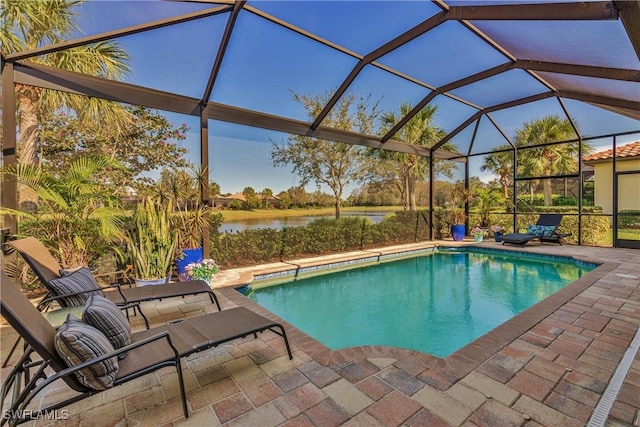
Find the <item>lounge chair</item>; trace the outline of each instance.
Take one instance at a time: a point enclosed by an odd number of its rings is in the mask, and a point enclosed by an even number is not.
[[[121,306],[129,304],[162,299],[207,293],[212,303],[216,304],[219,311],[221,308],[216,295],[206,282],[199,280],[150,286],[134,287],[115,285],[99,288],[104,296],[116,304]],[[19,253],[38,277],[51,296],[64,296],[52,286],[51,281],[62,277],[60,272],[62,268],[46,247],[37,239],[33,237],[22,238],[5,243]],[[77,305],[77,299],[63,299],[58,301],[62,306]]]
[[[12,425],[52,415],[53,411],[166,366],[174,366],[177,372],[184,415],[189,416],[181,368],[181,358],[239,338],[269,330],[283,337],[289,359],[292,355],[286,333],[282,325],[261,316],[243,307],[234,308],[185,319],[178,322],[130,334],[130,344],[102,354],[92,345],[87,356],[85,347],[81,347],[83,357],[75,363],[69,361],[69,349],[66,353],[60,349],[61,342],[65,342],[51,325],[2,270],[0,285],[0,307],[2,315],[28,344],[26,351],[2,384],[1,404],[4,410],[0,425],[8,422]],[[60,393],[60,401],[38,409],[28,409],[30,402],[50,385],[60,379],[79,394],[70,397],[65,393]],[[74,356],[79,353],[81,338],[97,344],[107,339],[99,330],[69,316],[63,328],[70,324],[79,338],[72,350]],[[93,376],[90,386],[86,380],[87,370]],[[101,377],[103,370],[113,366],[117,367]],[[105,385],[101,382],[107,377],[112,383]],[[115,306],[113,311],[121,313]],[[114,306],[107,299],[101,299]],[[35,352],[39,357],[33,357]]]
[[[505,234],[500,237],[503,244],[506,243],[523,246],[533,240],[538,240],[541,242],[549,242],[562,244],[561,239],[570,235],[570,233],[559,233],[557,230],[563,216],[562,214],[541,214],[538,219],[535,225],[529,225],[526,233],[517,233]]]
[[[69,314],[80,318],[85,306],[75,306],[52,308],[51,304],[67,297],[45,297],[38,303],[36,307],[50,324],[55,329],[59,328],[65,321]],[[137,310],[142,317],[147,330],[149,327],[149,322],[147,318],[139,307],[140,303],[132,303],[124,305],[120,305],[119,308],[127,313],[127,319],[129,309]],[[3,369],[7,366],[11,359],[13,354],[20,344],[21,339],[19,336],[12,346],[1,366]],[[78,294],[87,293],[91,291],[85,291]]]

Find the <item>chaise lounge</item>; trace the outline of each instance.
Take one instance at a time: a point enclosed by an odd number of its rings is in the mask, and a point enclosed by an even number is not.
[[[84,280],[81,285],[75,284],[73,278],[66,280],[61,276],[62,268],[43,243],[33,237],[29,237],[10,241],[5,244],[18,251],[52,296],[59,297],[69,293],[78,293],[78,291],[90,291],[92,286],[97,286],[94,281],[88,284]],[[181,297],[205,293],[209,295],[211,302],[216,304],[219,311],[221,308],[216,295],[206,282],[199,280],[150,286],[132,287],[120,285],[114,285],[97,289],[109,300],[120,306],[130,304],[176,297]],[[57,301],[63,306],[80,305],[86,301],[88,294],[82,297],[63,298]],[[79,271],[73,273],[88,279],[87,274],[87,269],[83,272]],[[71,292],[62,292],[62,288],[72,288]],[[61,279],[62,283],[52,282]]]
[[[2,315],[27,343],[24,354],[2,383],[1,404],[4,410],[0,425],[8,423],[12,425],[43,417],[60,408],[152,372],[163,367],[175,367],[178,377],[181,400],[185,417],[189,417],[180,359],[187,356],[233,340],[270,330],[283,338],[289,359],[292,355],[284,327],[243,307],[239,307],[185,319],[178,322],[135,333],[117,328],[119,324],[128,324],[123,314],[114,304],[102,297],[92,296],[85,309],[102,314],[97,322],[84,322],[70,316],[57,332],[2,270],[0,285],[0,307]],[[42,391],[60,379],[78,393],[70,397],[67,393],[60,393],[61,400],[38,409],[28,409],[30,403]],[[118,348],[114,342],[123,344]]]
[[[563,216],[562,214],[540,214],[540,215],[535,225],[529,225],[526,233],[514,233],[502,235],[500,238],[503,244],[506,243],[523,246],[533,240],[538,240],[542,243],[545,242],[562,244],[561,239],[571,235],[571,233],[560,233],[557,231]]]

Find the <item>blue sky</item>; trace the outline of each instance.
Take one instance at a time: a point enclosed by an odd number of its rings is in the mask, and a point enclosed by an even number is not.
[[[211,100],[222,103],[300,120],[309,120],[300,104],[294,102],[292,94],[330,94],[343,80],[358,61],[354,58],[243,11],[238,18]],[[117,39],[131,56],[131,73],[128,82],[198,98],[202,96],[227,18],[226,14]],[[304,2],[283,2],[249,1],[250,5],[294,24],[362,56],[437,12],[438,8],[430,2],[407,1],[347,2],[308,1]],[[380,58],[380,64],[433,86],[442,85],[507,61],[505,57],[454,22],[448,22]],[[211,120],[209,126],[211,179],[220,184],[223,192],[238,192],[248,185],[259,191],[268,187],[276,193],[299,184],[299,179],[286,168],[272,168],[270,158],[271,140],[284,141],[288,135]],[[214,7],[210,4],[99,0],[83,4],[79,21],[85,35],[95,34],[177,14]],[[375,66],[366,66],[348,90],[378,102],[381,109],[395,111],[402,102],[416,103],[430,92],[429,88],[385,72]],[[451,92],[483,107],[545,91],[544,86],[520,70],[514,70]],[[587,136],[640,129],[638,122],[574,101],[566,101],[566,105],[582,132]],[[620,33],[619,23],[580,23],[568,34],[552,21],[542,33],[554,33],[566,37],[585,37],[592,44],[603,38],[601,50],[630,49],[630,61],[612,66],[639,68],[637,58]],[[492,116],[511,138],[520,124],[551,114],[562,114],[562,109],[554,98],[496,112]],[[439,95],[431,103],[439,107],[435,121],[449,133],[475,112],[475,108]],[[190,148],[189,158],[196,163],[200,162],[198,118],[165,113],[176,125],[185,122],[192,128],[184,145]],[[484,118],[478,129],[478,140],[473,151],[482,152],[505,142],[493,125]],[[468,147],[474,126],[454,137],[453,141],[462,151]],[[541,28],[527,26],[520,36],[526,38],[541,33]],[[530,41],[544,47],[548,36],[533,37]],[[640,139],[637,134],[617,140],[619,144]],[[598,144],[607,149],[612,142],[608,140]],[[471,174],[480,175],[476,165]],[[607,35],[603,37],[594,36],[594,32]]]

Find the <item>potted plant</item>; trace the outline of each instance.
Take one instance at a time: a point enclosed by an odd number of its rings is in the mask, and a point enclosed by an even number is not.
[[[484,237],[489,233],[485,230],[486,229],[480,228],[478,225],[471,230],[471,234],[473,235],[475,242],[482,242]]]
[[[204,230],[210,226],[209,213],[208,207],[200,205],[190,210],[186,208],[175,213],[173,217],[173,227],[177,230],[178,240],[177,251],[178,255],[175,261],[179,279],[182,280],[187,280],[185,273],[186,266],[191,263],[203,260],[203,253],[202,242]]]
[[[467,218],[463,208],[455,207],[450,210],[449,219],[451,226],[451,234],[454,241],[462,241],[466,234],[466,227],[465,223]]]
[[[500,242],[501,241],[501,237],[504,233],[504,227],[501,225],[495,225],[491,227],[494,235],[494,238],[496,242]]]
[[[488,188],[476,188],[473,197],[473,205],[480,214],[480,226],[489,228],[490,224],[490,216],[492,211],[497,207],[503,205],[505,201],[504,197],[497,188],[490,187]]]
[[[452,188],[449,213],[449,219],[451,226],[451,234],[454,241],[462,241],[466,234],[466,224],[467,216],[463,205],[470,200],[470,191],[464,187],[462,183],[455,183]]]
[[[177,243],[177,235],[171,230],[170,217],[173,207],[171,201],[161,203],[159,199],[148,197],[137,205],[133,215],[133,229],[128,233],[127,246],[134,268],[134,276],[136,283],[141,286],[164,283],[169,281],[174,262]]]
[[[213,259],[203,259],[202,261],[187,264],[185,268],[185,276],[191,280],[202,280],[206,282],[210,285],[213,278],[217,273],[219,269],[218,265],[216,263]]]
[[[175,209],[171,218],[172,227],[177,233],[178,239],[175,263],[180,281],[189,279],[185,274],[185,268],[189,263],[198,262],[203,259],[203,253],[202,244],[204,233],[210,226],[210,211],[208,206],[202,202],[200,190],[208,179],[207,171],[194,168],[187,170],[182,169],[168,172],[163,172],[160,183],[159,193],[171,200]]]

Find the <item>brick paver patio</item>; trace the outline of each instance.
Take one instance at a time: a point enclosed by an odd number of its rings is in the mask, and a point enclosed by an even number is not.
[[[603,264],[598,269],[445,359],[412,351],[381,347],[362,347],[333,352],[285,322],[294,352],[294,360],[288,360],[281,338],[269,332],[190,356],[183,366],[190,416],[184,419],[178,396],[177,375],[167,368],[66,407],[70,418],[56,423],[65,426],[340,426],[552,426],[565,427],[586,425],[640,324],[640,252],[635,250],[530,244],[524,248],[505,247],[494,242],[483,242],[486,247],[570,256]],[[254,274],[316,263],[319,259],[307,259],[289,263],[276,263],[254,268],[223,271],[217,282],[223,308],[245,305],[269,317],[277,318],[236,292],[232,285],[247,284]],[[606,421],[609,426],[639,426],[640,413],[640,360],[637,355]],[[216,310],[205,296],[145,303],[144,309],[153,324]],[[3,362],[16,333],[4,324],[1,329]],[[39,404],[73,392],[62,384],[37,400]],[[377,251],[365,251],[327,257],[332,260],[368,256]],[[140,319],[132,319],[133,328],[144,328]],[[53,421],[40,420],[32,425],[55,425]],[[408,247],[384,249],[396,251]]]

